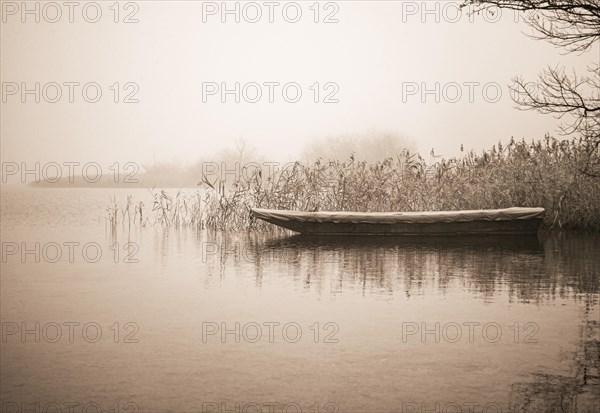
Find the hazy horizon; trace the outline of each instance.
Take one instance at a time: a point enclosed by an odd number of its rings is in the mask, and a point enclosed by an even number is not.
[[[47,23],[41,10],[41,23],[34,23],[31,15],[21,24],[20,10],[3,10],[1,75],[3,84],[1,135],[2,162],[87,162],[188,163],[233,146],[241,137],[268,159],[293,159],[311,139],[373,131],[387,131],[413,142],[418,151],[452,156],[458,154],[461,146],[478,151],[511,138],[539,139],[547,133],[556,135],[558,121],[552,117],[515,109],[507,86],[516,74],[535,82],[538,73],[548,66],[564,65],[583,75],[598,48],[581,56],[567,55],[545,42],[528,38],[523,32],[532,32],[517,14],[504,10],[501,17],[457,15],[454,8],[437,5],[438,11],[419,10],[420,2],[338,2],[339,11],[322,4],[317,24],[309,4],[300,2],[303,15],[298,23],[287,23],[278,8],[269,24],[266,7],[261,20],[253,24],[243,19],[253,17],[249,8],[237,24],[232,15],[222,24],[220,13],[199,2],[139,2],[137,10],[120,10],[119,20],[131,15],[138,23],[113,23],[113,12],[104,3],[101,21],[88,24],[77,9],[70,24],[66,7],[59,22]],[[263,94],[258,104],[243,100],[257,91],[250,86],[237,104],[228,96],[225,104],[203,84],[258,84]],[[265,82],[297,83],[303,92],[300,102],[288,104],[274,88],[274,103],[268,102]],[[103,95],[97,103],[87,103],[77,88],[71,104],[65,82],[98,83]],[[21,83],[32,89],[39,81],[40,103],[35,103],[33,94],[21,96]],[[439,82],[440,102],[422,90],[434,87]],[[51,81],[59,84],[62,96],[58,103],[48,103],[57,92]],[[314,82],[319,82],[319,103],[314,103]],[[502,97],[493,104],[496,85],[501,85]],[[450,103],[458,92],[463,93],[457,103]],[[139,103],[122,103],[128,96]],[[329,96],[339,103],[322,103]],[[481,95],[486,84],[489,97]],[[328,17],[338,23],[322,23]],[[115,97],[114,82],[121,93]]]

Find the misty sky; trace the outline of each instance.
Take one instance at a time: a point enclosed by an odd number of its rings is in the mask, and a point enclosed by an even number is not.
[[[274,23],[269,23],[268,8],[259,2],[263,16],[257,23],[235,22],[231,14],[223,24],[220,13],[210,14],[219,3],[153,1],[136,3],[139,11],[122,3],[117,23],[110,2],[102,4],[102,16],[96,24],[84,21],[81,9],[75,9],[71,24],[66,6],[58,23],[34,22],[32,16],[22,24],[20,10],[3,8],[1,35],[1,72],[4,100],[1,113],[2,161],[31,162],[93,161],[107,164],[112,162],[193,161],[243,138],[272,160],[296,156],[308,140],[331,135],[360,133],[370,130],[391,131],[413,141],[426,154],[435,146],[436,152],[451,155],[458,153],[460,145],[479,150],[511,137],[540,138],[556,129],[557,121],[548,116],[515,110],[506,85],[515,74],[533,80],[545,66],[563,64],[583,73],[587,64],[598,57],[598,48],[583,56],[563,55],[562,51],[544,42],[529,39],[522,33],[531,31],[513,12],[504,11],[499,21],[494,17],[456,15],[456,8],[443,7],[447,2],[438,3],[439,12],[423,15],[422,2],[352,1],[319,6],[319,23],[315,23],[314,2],[300,2],[302,13],[299,23],[288,23],[283,16],[283,2],[273,10]],[[229,94],[224,104],[219,94],[202,96],[208,82],[246,85],[252,81],[261,85],[262,97],[258,103],[236,102]],[[61,85],[62,97],[58,103],[34,102],[35,95],[26,95],[27,103],[22,103],[20,90],[14,92],[6,82],[42,87],[52,81]],[[66,82],[97,82],[103,93],[97,104],[84,101],[81,88],[74,86],[74,102],[70,104]],[[457,89],[450,86],[437,104],[433,93],[425,96],[406,85],[434,87],[438,81],[442,87],[451,81],[459,85],[462,95],[455,104]],[[303,95],[296,104],[284,101],[281,86],[291,81],[299,85]],[[494,83],[501,85],[502,96],[496,103],[496,87],[488,87],[489,97],[483,98],[483,86]],[[277,82],[271,104],[265,82]],[[139,22],[127,24],[122,22],[131,11]],[[334,91],[338,103],[324,103],[325,97]],[[139,103],[122,103],[130,92],[136,92],[130,99],[139,99]],[[319,82],[319,103],[315,103],[314,83]],[[255,87],[245,89],[250,100],[256,97]],[[56,89],[46,87],[47,98],[54,99]],[[296,10],[288,7],[286,16],[293,20]],[[257,10],[246,8],[247,17],[253,19]],[[337,23],[322,22],[332,13]],[[56,11],[47,9],[47,18],[53,19]],[[115,95],[114,83],[119,82],[119,96]],[[293,100],[294,92],[285,96]]]

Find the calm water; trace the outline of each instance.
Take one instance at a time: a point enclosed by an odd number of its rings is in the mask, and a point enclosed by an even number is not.
[[[121,228],[116,235],[106,230],[104,209],[113,193],[122,202],[130,192],[149,200],[147,192],[99,189],[34,189],[2,192],[1,358],[0,391],[3,411],[55,410],[128,412],[191,411],[304,412],[545,411],[600,411],[598,373],[600,237],[562,232],[538,239],[405,241],[385,239],[317,239],[273,234],[166,231],[156,228]]]

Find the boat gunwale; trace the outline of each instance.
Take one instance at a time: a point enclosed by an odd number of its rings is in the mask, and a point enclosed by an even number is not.
[[[446,211],[400,212],[352,212],[342,211],[338,212],[330,211],[308,212],[303,211],[281,210],[257,208],[251,208],[253,215],[258,218],[268,222],[279,221],[291,221],[309,223],[335,223],[358,224],[362,223],[387,225],[397,223],[418,224],[484,221],[490,222],[518,220],[543,219],[545,208],[513,207],[512,208],[496,209],[470,210]]]

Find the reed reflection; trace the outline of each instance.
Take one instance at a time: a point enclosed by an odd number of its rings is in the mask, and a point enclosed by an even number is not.
[[[426,239],[375,237],[311,237],[302,235],[288,236],[283,235],[207,233],[198,237],[203,249],[203,258],[207,263],[208,275],[248,274],[248,266],[252,267],[257,287],[267,277],[284,277],[306,290],[316,289],[320,294],[338,294],[352,290],[364,295],[375,294],[391,295],[400,292],[407,296],[429,293],[444,294],[459,288],[481,298],[490,299],[500,291],[507,291],[510,301],[538,303],[545,300],[552,300],[558,297],[598,301],[598,276],[600,265],[600,237],[588,235],[555,233],[544,237],[498,237],[432,238]]]

